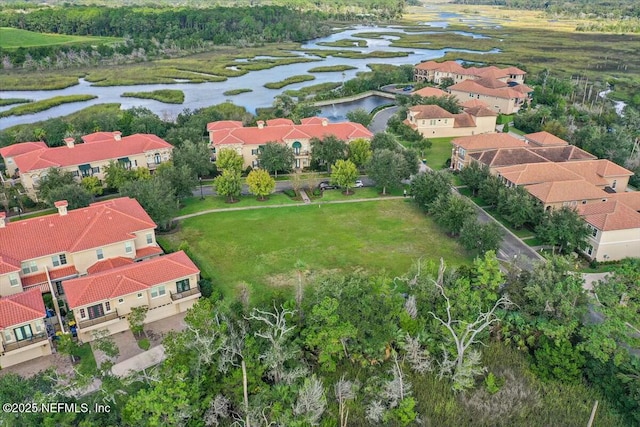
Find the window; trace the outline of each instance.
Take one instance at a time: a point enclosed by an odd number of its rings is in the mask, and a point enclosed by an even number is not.
[[[161,158],[160,154],[156,153],[154,156],[154,160],[155,164],[160,164],[161,162]]]
[[[300,159],[295,159],[295,168],[298,169],[300,168]]]
[[[36,333],[40,333],[43,332],[43,322],[40,320],[39,320],[35,322],[35,327]]]
[[[151,289],[151,298],[156,298],[160,296],[162,296],[166,294],[165,286],[163,285],[159,286],[158,286]]]
[[[133,251],[133,247],[131,242],[129,241],[127,242],[125,242],[125,252],[127,253],[131,253]]]
[[[118,301],[119,304],[122,304],[124,301],[123,297],[122,299],[121,297]]]
[[[591,233],[592,237],[597,237],[598,230],[595,227],[589,226],[590,230],[591,228]]]
[[[10,274],[9,275],[9,280],[11,287],[16,286],[20,283],[18,275],[14,273]]]
[[[4,340],[5,342],[9,342],[13,341],[13,336],[9,330],[5,330],[4,335]]]
[[[23,262],[22,265],[22,270],[23,274],[27,274],[32,273],[38,271],[38,269],[37,265],[35,261],[29,261],[27,262]]]
[[[147,233],[146,236],[146,243],[148,244],[152,244],[153,242],[153,238],[152,233]]]
[[[582,200],[582,204],[586,204],[588,202],[586,200]]]
[[[100,168],[98,167],[92,167],[91,172],[92,174],[96,174],[100,173]]]
[[[181,280],[177,282],[176,283],[176,289],[178,293],[184,292],[190,289],[190,282],[188,278],[186,279]]]
[[[464,159],[465,158],[466,150],[462,148],[459,148],[458,152],[458,156],[462,159]]]
[[[58,267],[58,266],[67,264],[66,255],[67,254],[60,254],[52,257],[52,263],[54,267]]]
[[[105,311],[109,312],[110,311],[111,311],[110,301],[106,301],[105,304]]]
[[[17,341],[21,341],[29,339],[33,337],[32,331],[30,325],[24,325],[24,326],[14,329],[15,336]]]
[[[432,126],[436,125],[436,121],[435,119],[431,119],[430,121],[430,125]]]
[[[78,170],[74,170],[73,172],[72,170],[72,176],[75,177],[79,177],[79,175],[80,175]]]
[[[617,181],[618,180],[614,180],[612,184],[611,188],[615,190],[616,189]]]
[[[587,250],[587,254],[590,255],[592,255],[593,251],[593,247],[592,246],[588,246]]]
[[[292,145],[293,150],[295,155],[299,155],[301,151],[302,145],[299,141],[295,141]]]
[[[86,313],[84,308],[82,309],[80,309],[80,317],[82,318],[86,318]]]
[[[137,296],[137,298],[142,298],[143,294],[142,293],[138,293]]]
[[[100,260],[104,259],[103,249],[97,249],[96,252],[97,259]]]
[[[251,155],[257,155],[259,154],[259,150],[257,149],[252,149],[251,151]]]

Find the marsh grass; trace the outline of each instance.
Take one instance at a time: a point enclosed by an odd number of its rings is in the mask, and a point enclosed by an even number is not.
[[[14,115],[17,116],[35,113],[49,109],[63,104],[77,102],[85,101],[97,98],[97,96],[91,95],[70,95],[66,96],[60,96],[33,102],[17,106],[4,111],[0,112],[0,117],[6,117]]]
[[[243,88],[242,89],[238,89],[228,90],[224,92],[223,91],[223,95],[228,96],[236,95],[244,93],[252,92],[253,90],[254,89]]]
[[[265,83],[263,87],[270,89],[279,89],[285,86],[297,83],[314,80],[316,76],[310,75],[295,75],[278,82],[273,82]]]
[[[309,69],[308,72],[314,73],[329,72],[338,72],[350,70],[358,68],[353,66],[347,65],[333,65],[331,66],[321,66]]]
[[[33,101],[29,99],[19,98],[8,98],[4,99],[0,98],[0,106],[5,106],[17,104],[28,103]]]
[[[164,103],[179,104],[183,104],[185,96],[183,91],[179,90],[173,90],[165,89],[163,90],[158,90],[150,92],[126,92],[121,95],[124,97],[129,97],[145,99],[151,99],[159,101]]]

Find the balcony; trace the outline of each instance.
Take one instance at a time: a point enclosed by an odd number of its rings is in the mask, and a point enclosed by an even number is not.
[[[157,163],[155,162],[148,162],[147,164],[147,168],[150,170],[155,170],[162,162]]]
[[[174,301],[188,297],[193,295],[200,294],[200,290],[197,286],[193,288],[179,293],[171,293],[171,299]]]
[[[4,346],[4,352],[8,352],[16,350],[22,348],[44,341],[48,340],[46,333],[40,333],[32,336],[31,338],[11,343],[6,343],[2,346]]]
[[[78,322],[78,328],[83,329],[113,320],[118,319],[119,317],[117,310],[116,311],[106,314],[100,317],[95,318],[86,320],[82,320]]]

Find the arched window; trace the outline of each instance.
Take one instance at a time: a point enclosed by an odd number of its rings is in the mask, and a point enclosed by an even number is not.
[[[293,151],[294,149],[294,154],[299,155],[301,150],[302,145],[301,144],[299,141],[295,141],[292,145]]]

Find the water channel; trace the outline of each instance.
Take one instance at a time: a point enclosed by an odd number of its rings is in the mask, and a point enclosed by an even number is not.
[[[359,59],[327,57],[322,58],[296,51],[301,56],[311,57],[319,61],[278,66],[270,69],[250,72],[242,76],[230,78],[224,82],[192,83],[178,81],[174,84],[158,84],[102,87],[95,86],[81,78],[78,85],[59,90],[35,91],[0,91],[0,98],[25,98],[35,100],[41,100],[57,96],[79,94],[90,94],[98,97],[92,100],[62,105],[34,114],[0,118],[0,130],[18,124],[29,123],[70,114],[92,105],[107,103],[121,103],[121,108],[146,107],[164,119],[173,119],[186,108],[196,109],[230,101],[237,105],[243,106],[252,113],[258,108],[271,106],[275,96],[289,89],[296,90],[306,86],[327,82],[338,82],[354,78],[356,73],[369,70],[366,64],[377,63],[398,65],[419,63],[423,61],[442,57],[446,52],[477,52],[463,49],[426,49],[393,47],[389,45],[395,37],[389,34],[379,38],[358,37],[358,33],[367,32],[404,33],[404,29],[396,27],[356,26],[350,29],[338,32],[326,37],[312,40],[302,45],[300,49],[337,49],[318,44],[348,38],[367,40],[367,47],[351,47],[338,49],[366,52],[380,51],[407,52],[408,56],[389,58],[371,58]],[[307,74],[310,68],[332,65],[349,65],[357,68],[343,72],[311,73],[317,78],[312,81],[289,85],[281,89],[268,89],[262,86],[266,83],[280,81],[289,76]],[[175,89],[184,91],[185,99],[183,104],[167,104],[152,100],[121,97],[123,92],[146,92],[160,89]],[[369,110],[389,101],[387,100],[366,99],[353,103],[349,103],[349,109],[362,107]],[[434,26],[424,23],[424,31],[411,31],[410,34],[424,34],[426,40],[438,36],[438,31],[434,31]],[[329,111],[325,108],[322,112],[336,121],[344,120],[345,111]],[[228,90],[250,88],[254,91],[226,97],[223,93]],[[463,35],[473,38],[485,36],[466,31]],[[484,53],[498,53],[499,49],[494,49]],[[0,107],[1,112],[13,106]]]

